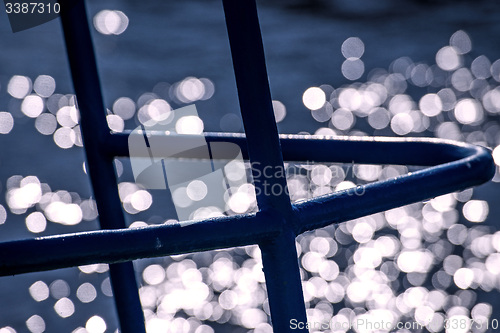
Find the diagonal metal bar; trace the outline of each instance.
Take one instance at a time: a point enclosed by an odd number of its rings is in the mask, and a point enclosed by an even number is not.
[[[61,21],[64,34],[68,58],[79,109],[81,114],[81,130],[87,158],[87,170],[90,177],[100,216],[99,220],[101,228],[106,229],[126,228],[125,222],[118,194],[115,172],[112,160],[102,149],[103,145],[110,132],[107,124],[105,111],[92,41],[90,33],[84,0],[76,0],[69,6],[62,6]],[[138,293],[133,266],[131,262],[125,262],[110,266],[110,275],[119,322],[123,333],[136,333],[145,332],[144,318]]]
[[[290,319],[306,322],[306,314],[294,237],[290,227],[295,219],[288,193],[283,160],[273,109],[268,79],[263,45],[255,0],[223,0],[223,4],[241,110],[247,141],[248,150],[259,209],[276,215],[275,223],[284,225],[283,232],[274,239],[259,244],[262,254],[264,270],[274,332],[290,332]],[[272,170],[272,177],[267,176],[265,170]]]
[[[286,188],[286,180],[284,176],[269,178],[265,178],[263,170],[266,167],[278,170],[283,168],[283,161],[277,128],[275,121],[262,41],[255,0],[223,0],[224,11],[229,39],[241,113],[247,139],[247,147],[250,159],[254,167],[254,180],[258,194],[257,199],[260,210],[272,209],[285,214],[291,210],[289,197],[284,191],[279,195],[267,195],[266,190],[263,186],[265,182],[272,186],[276,185],[282,188]]]

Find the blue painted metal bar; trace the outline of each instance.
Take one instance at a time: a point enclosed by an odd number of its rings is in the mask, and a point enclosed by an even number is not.
[[[289,320],[306,321],[305,309],[295,246],[295,236],[306,231],[408,204],[483,183],[492,178],[495,168],[490,152],[484,148],[445,140],[425,139],[319,137],[291,135],[278,135],[274,117],[255,0],[223,0],[241,109],[246,135],[211,133],[205,135],[207,142],[233,142],[239,145],[245,159],[251,160],[260,211],[256,214],[216,218],[195,222],[127,229],[120,203],[112,161],[114,156],[128,156],[128,133],[112,135],[107,126],[97,68],[83,0],[76,0],[72,7],[63,7],[62,22],[74,85],[82,118],[81,125],[87,156],[87,165],[99,211],[102,230],[22,240],[0,243],[0,276],[68,267],[99,262],[110,263],[110,273],[122,332],[146,332],[131,259],[145,258],[255,244],[261,248],[274,330],[278,332],[308,331],[291,329]],[[396,178],[334,193],[292,205],[287,194],[284,173],[272,172],[273,177],[267,177],[269,168],[275,171],[284,170],[283,158],[290,161],[384,164],[406,164],[432,167]],[[162,134],[166,145],[188,137]],[[277,194],[267,193],[266,188],[277,186],[282,190]]]
[[[107,122],[95,57],[84,0],[76,0],[69,6],[62,6],[61,19],[73,82],[81,117],[81,130],[87,158],[87,171],[90,177],[98,208],[100,225],[104,229],[114,229],[126,227],[118,192],[115,172],[112,159],[103,151],[102,147],[110,133]],[[124,262],[110,266],[110,276],[121,329],[122,333],[136,333],[145,332],[144,318],[138,293],[134,269],[131,262]]]
[[[34,271],[47,270],[98,262],[107,263],[121,262],[141,258],[154,257],[231,247],[248,245],[276,237],[282,230],[272,222],[274,218],[265,213],[254,214],[226,217],[214,218],[195,223],[189,223],[151,226],[134,229],[124,229],[102,230],[44,237],[0,243],[0,275],[10,275]]]
[[[268,79],[263,45],[255,0],[223,0],[223,4],[240,104],[241,113],[247,140],[248,154],[252,165],[253,183],[256,189],[257,200],[260,211],[277,215],[273,223],[284,225],[283,232],[273,240],[259,243],[262,254],[265,277],[273,327],[275,332],[292,332],[289,321],[294,319],[303,323],[307,320],[293,232],[290,228],[295,218],[288,193],[283,160],[273,109]],[[266,170],[272,170],[270,178]],[[298,331],[307,332],[306,328]]]
[[[308,329],[302,328],[292,329],[290,323],[294,320],[298,322],[306,322],[307,320],[301,279],[295,243],[295,235],[290,228],[286,227],[282,230],[280,235],[273,240],[259,243],[262,255],[263,269],[265,276],[268,297],[271,313],[271,319],[274,332],[308,332]]]
[[[0,275],[9,275],[67,267],[98,262],[111,263],[143,258],[160,256],[261,243],[274,238],[284,230],[283,226],[271,222],[276,216],[261,212],[257,214],[210,219],[190,224],[178,225],[163,225],[134,229],[104,230],[5,242],[0,244]],[[360,188],[341,191],[292,205],[299,222],[294,229],[296,234],[331,224],[356,218],[419,201],[435,196],[482,184],[492,178],[495,168],[490,152],[484,148],[466,144],[454,145],[445,141],[444,145],[458,154],[460,159],[437,166],[425,169],[391,180],[369,184]],[[428,142],[426,147],[441,145]]]
[[[469,155],[456,161],[446,163],[414,172],[392,179],[373,183],[347,190],[334,193],[295,205],[296,212],[300,220],[295,227],[296,234],[323,227],[330,224],[345,221],[431,198],[444,194],[461,190],[487,182],[495,175],[495,166],[490,151],[482,147],[468,145]],[[422,157],[426,156],[425,149],[417,151]],[[436,146],[434,143],[428,146]],[[468,150],[463,148],[463,152]]]
[[[316,136],[310,135],[279,134],[284,161],[347,163],[374,164],[391,164],[425,166],[432,166],[458,160],[476,154],[480,148],[474,145],[450,140],[431,138],[378,137]],[[110,156],[117,157],[129,157],[128,144],[128,136],[131,132],[113,133],[108,140],[105,148]],[[245,134],[229,133],[205,133],[205,139],[208,143],[217,142],[229,142],[237,144],[240,148],[244,159],[249,159],[246,138]],[[173,144],[184,137],[180,135],[150,132],[151,136],[158,136],[157,141],[166,145]],[[177,157],[184,157],[180,153]],[[189,158],[195,158],[191,154]]]
[[[255,0],[223,0],[224,9],[239,99],[240,108],[246,135],[248,154],[254,167],[254,180],[258,195],[257,199],[260,210],[272,209],[284,214],[291,211],[290,200],[285,190],[279,195],[267,195],[263,183],[268,183],[271,187],[275,185],[286,188],[286,180],[284,176],[266,178],[263,171],[264,167],[283,170],[283,162],[277,128],[274,116],[263,47]]]

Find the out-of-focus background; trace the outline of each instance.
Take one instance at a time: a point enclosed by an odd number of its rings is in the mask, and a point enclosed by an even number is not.
[[[334,135],[431,136],[475,143],[492,148],[496,162],[500,165],[500,89],[499,4],[495,1],[327,0],[259,1],[259,11],[279,132]],[[421,323],[428,332],[468,332],[462,327],[447,327],[447,322],[474,319],[471,332],[492,332],[499,326],[500,244],[497,173],[492,183],[309,233],[296,238],[309,321],[339,323],[361,319]],[[59,19],[17,34],[11,32],[5,12],[0,11],[0,241],[97,229],[97,215],[85,167],[78,121]],[[162,112],[195,103],[205,131],[242,131],[222,6],[219,1],[92,1],[87,0],[110,128],[118,132],[135,127]],[[272,332],[259,249],[251,247],[135,261],[148,333]],[[100,264],[0,278],[0,332],[64,332],[91,333],[116,332],[117,324],[106,265]],[[329,164],[298,164],[288,161],[288,184],[294,201],[407,173],[407,166],[372,166]],[[164,195],[134,185],[128,160],[116,160],[120,194],[130,227],[173,222],[174,211],[164,209]],[[255,209],[255,198],[250,184],[239,189],[238,200],[228,200],[229,209],[236,214]]]

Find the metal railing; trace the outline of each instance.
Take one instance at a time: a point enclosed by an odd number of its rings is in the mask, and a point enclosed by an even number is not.
[[[122,333],[145,333],[144,319],[131,260],[255,244],[261,249],[274,332],[308,331],[290,328],[290,319],[306,322],[306,315],[294,237],[304,232],[419,201],[484,183],[493,177],[495,167],[489,150],[468,144],[444,140],[419,138],[345,137],[325,137],[294,135],[278,135],[275,121],[255,0],[223,0],[225,14],[245,134],[205,133],[206,142],[232,142],[239,146],[244,157],[257,166],[253,171],[259,209],[257,213],[208,219],[188,225],[159,225],[127,230],[118,191],[113,158],[128,156],[128,133],[111,133],[108,127],[84,0],[78,0],[70,7],[62,10],[61,18],[75,91],[81,116],[81,127],[89,174],[98,208],[101,230],[35,238],[0,243],[0,275],[2,276],[96,263],[109,263],[113,292]],[[259,191],[264,175],[262,167],[283,168],[283,160],[379,164],[401,164],[426,166],[427,168],[396,178],[362,186],[363,195],[353,195],[352,189],[337,192],[292,205],[286,190],[277,195],[266,195],[266,191]],[[286,178],[277,174],[271,179],[264,179],[269,186],[277,185],[286,189]],[[175,135],[161,135],[165,145],[175,139]]]

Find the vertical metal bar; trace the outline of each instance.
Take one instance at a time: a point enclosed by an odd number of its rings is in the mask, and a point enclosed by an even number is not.
[[[98,209],[101,228],[106,229],[126,228],[126,225],[118,192],[115,172],[112,158],[106,154],[103,148],[106,138],[110,136],[110,131],[107,125],[106,116],[94,52],[84,0],[78,0],[74,2],[62,4],[61,19],[72,76],[74,87],[81,116],[81,130],[87,158],[87,171],[90,177]],[[144,317],[138,294],[137,286],[132,262],[110,265],[110,274],[116,306],[122,333],[136,333],[145,332]]]
[[[283,232],[273,241],[259,244],[262,254],[273,327],[275,332],[307,332],[307,329],[293,329],[290,324],[292,320],[306,323],[306,315],[295,244],[295,235],[291,228],[294,216],[286,185],[286,178],[280,144],[273,109],[265,62],[264,52],[255,0],[223,0],[225,14],[242,116],[244,125],[259,209],[276,216],[275,223],[283,224]]]
[[[295,234],[291,229],[286,229],[275,241],[262,244],[259,244],[262,252],[262,257],[269,303],[271,312],[271,318],[274,332],[278,333],[287,332],[308,332],[307,329],[292,325],[294,323],[304,323],[307,321],[302,287],[295,244]]]

